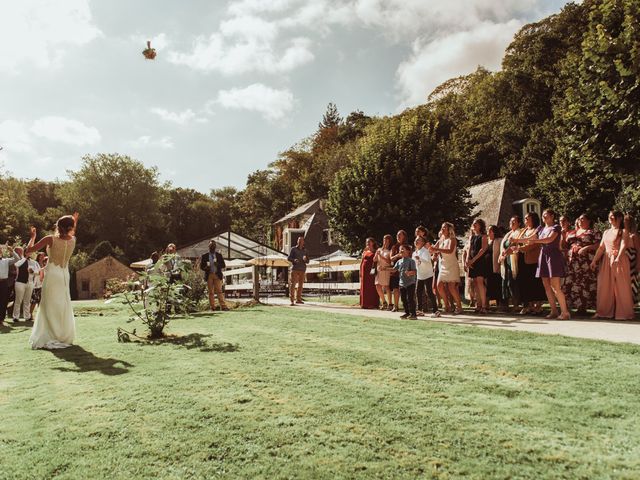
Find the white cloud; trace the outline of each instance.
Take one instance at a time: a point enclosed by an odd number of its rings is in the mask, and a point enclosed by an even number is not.
[[[78,146],[91,145],[97,144],[101,138],[99,131],[94,127],[88,126],[78,120],[55,116],[47,116],[36,120],[31,128],[31,132],[35,135],[49,140]]]
[[[313,60],[314,56],[309,47],[310,41],[304,38],[297,38],[289,41],[283,53],[278,54],[272,40],[261,37],[245,37],[241,40],[234,40],[230,42],[223,34],[214,33],[208,38],[200,37],[195,40],[191,53],[170,52],[168,58],[171,63],[182,64],[201,71],[217,71],[228,75],[241,74],[250,72],[279,73],[287,72]]]
[[[34,149],[32,144],[32,140],[27,127],[23,122],[12,120],[6,120],[0,124],[0,146],[2,146],[5,153],[31,153]]]
[[[165,149],[170,149],[174,148],[174,144],[172,138],[168,136],[160,137],[162,138],[155,139],[148,135],[144,135],[139,137],[135,140],[128,143],[130,147],[137,148],[144,148],[149,147]]]
[[[384,34],[401,39],[413,38],[417,35],[423,36],[427,34],[439,37],[443,36],[443,32],[463,31],[473,29],[484,22],[499,23],[507,22],[533,10],[545,1],[543,0],[393,0],[354,0],[353,7],[357,18],[366,25],[381,28]]]
[[[496,23],[485,22],[478,25],[472,30],[454,33],[426,42],[418,40],[414,43],[412,55],[397,68],[397,84],[402,96],[402,105],[407,106],[424,103],[433,89],[448,79],[472,72],[480,65],[492,70],[499,70],[505,49],[513,39],[514,35],[523,24],[517,20],[512,20],[505,23]]]
[[[66,0],[58,3],[48,0],[3,1],[0,20],[0,69],[16,71],[21,64],[33,64],[43,69],[59,63],[67,48],[83,45],[101,35],[101,31],[93,24],[88,0]]]
[[[292,93],[287,90],[279,90],[271,88],[262,84],[256,83],[243,88],[235,88],[219,91],[215,102],[225,108],[230,109],[239,109],[259,112],[266,120],[275,121],[283,118],[294,108],[294,98]]]
[[[161,119],[181,125],[185,125],[192,120],[198,121],[207,120],[205,119],[196,118],[196,114],[192,109],[187,109],[181,112],[172,112],[167,110],[163,108],[156,107],[150,109],[150,112],[155,114],[161,118]]]

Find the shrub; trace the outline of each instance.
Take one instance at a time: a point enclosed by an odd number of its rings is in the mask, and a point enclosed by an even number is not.
[[[106,281],[106,285],[104,294],[104,298],[108,299],[115,295],[125,293],[130,287],[130,281],[124,280],[117,278],[111,278]]]
[[[122,293],[113,296],[112,299],[121,298],[125,304],[131,308],[132,314],[130,321],[140,320],[149,330],[149,338],[159,338],[164,336],[164,330],[171,320],[171,310],[177,313],[187,312],[184,292],[190,288],[181,281],[172,281],[160,267],[140,274],[138,280],[128,282],[128,289]],[[172,259],[173,255],[163,255],[157,265],[164,265]],[[183,263],[179,268],[183,279],[187,273],[187,266]],[[127,332],[118,328],[118,336],[119,340],[125,339]]]

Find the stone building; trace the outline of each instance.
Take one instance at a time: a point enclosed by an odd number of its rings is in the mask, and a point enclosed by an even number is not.
[[[277,250],[288,254],[297,241],[298,237],[303,236],[305,240],[305,248],[310,258],[315,258],[330,254],[339,250],[339,246],[333,241],[328,216],[324,210],[325,200],[316,199],[297,208],[273,223],[274,241]]]
[[[510,218],[516,213],[522,220],[527,213],[534,212],[541,216],[541,202],[535,198],[531,198],[529,194],[506,178],[503,178],[475,185],[469,188],[469,192],[471,197],[471,201],[476,204],[472,212],[472,218],[481,218],[486,221],[487,226],[492,225],[499,225],[506,228],[508,227]]]
[[[95,299],[104,297],[107,281],[114,278],[122,280],[126,280],[137,274],[133,270],[111,256],[107,256],[81,269],[76,272],[76,280],[77,298],[82,300],[89,299]]]

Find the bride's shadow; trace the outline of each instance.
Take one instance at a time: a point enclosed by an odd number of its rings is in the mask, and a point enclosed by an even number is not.
[[[56,357],[65,361],[73,363],[78,368],[55,367],[55,369],[61,371],[82,373],[87,372],[98,372],[107,375],[120,375],[129,372],[129,368],[135,366],[125,361],[112,358],[103,358],[99,357],[77,345],[62,349],[53,349],[51,351]]]

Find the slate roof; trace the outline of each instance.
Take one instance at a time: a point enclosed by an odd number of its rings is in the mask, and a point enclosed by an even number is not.
[[[482,218],[488,225],[500,225],[506,227],[514,211],[513,203],[519,200],[530,198],[527,192],[506,178],[503,178],[486,182],[470,187],[469,190],[472,202],[477,203],[472,212],[472,216]]]
[[[291,219],[293,219],[308,212],[309,211],[320,202],[320,199],[316,199],[300,206],[291,212],[281,218],[274,223],[274,225],[285,222]]]

